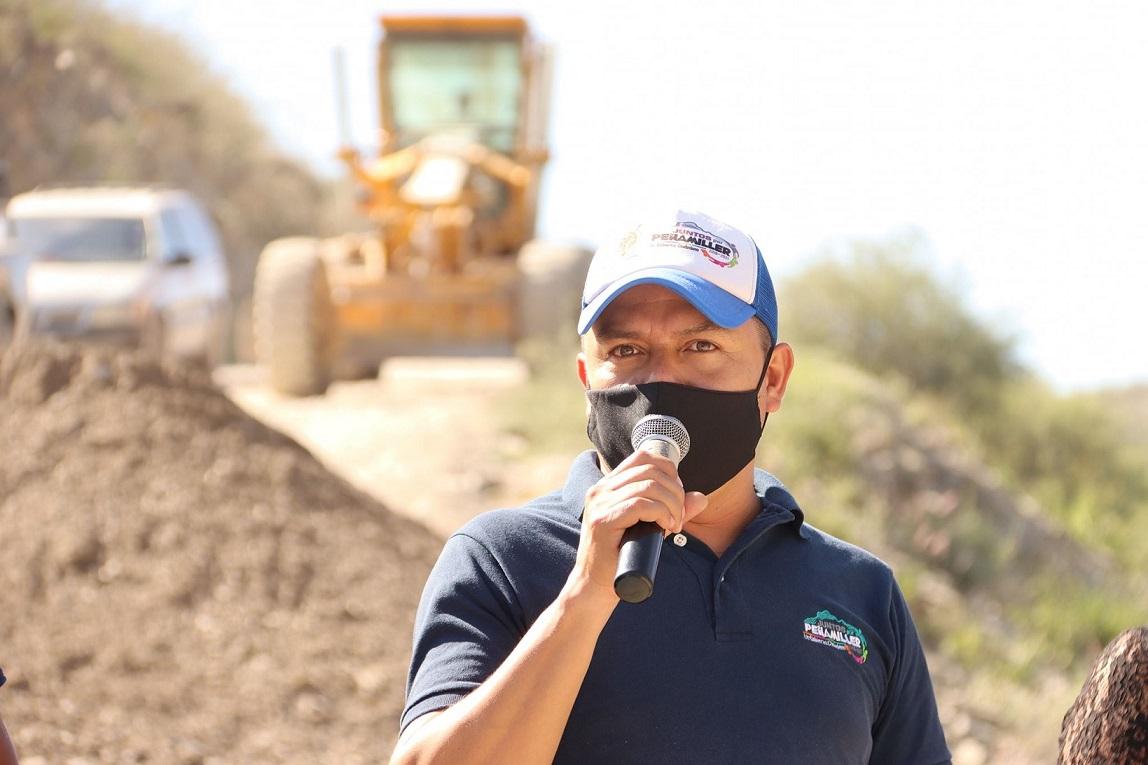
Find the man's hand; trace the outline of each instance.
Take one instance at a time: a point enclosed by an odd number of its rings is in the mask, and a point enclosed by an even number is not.
[[[686,523],[706,508],[707,498],[699,492],[685,492],[678,475],[676,466],[669,458],[638,449],[587,491],[584,505],[580,543],[570,584],[594,598],[606,600],[615,606],[618,600],[613,587],[623,535],[626,529],[641,521],[655,522],[667,533],[680,532]]]

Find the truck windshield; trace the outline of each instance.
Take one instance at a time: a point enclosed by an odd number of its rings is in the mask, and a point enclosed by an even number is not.
[[[143,220],[135,218],[15,218],[11,219],[11,232],[17,247],[37,260],[52,262],[84,262],[141,261],[146,258],[145,233]]]
[[[473,39],[391,37],[388,42],[391,108],[399,146],[409,146],[429,134],[457,132],[505,154],[514,150],[522,81],[521,45],[518,39],[495,38]]]

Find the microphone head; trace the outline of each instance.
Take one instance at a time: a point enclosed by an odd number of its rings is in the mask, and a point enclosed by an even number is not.
[[[633,428],[631,440],[634,449],[638,450],[642,442],[652,438],[669,441],[676,445],[680,453],[679,461],[684,459],[690,448],[690,440],[687,430],[681,421],[671,416],[656,414],[651,414],[640,419]]]

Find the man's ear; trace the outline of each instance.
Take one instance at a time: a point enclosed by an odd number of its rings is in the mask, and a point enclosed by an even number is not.
[[[586,356],[584,352],[579,352],[576,357],[577,373],[583,388],[587,390],[589,389],[588,376],[586,365]]]
[[[584,352],[578,352],[576,359],[578,377],[585,391],[589,391],[588,374],[586,364],[586,356]],[[591,403],[587,395],[585,408],[587,419],[591,414]]]
[[[780,410],[789,379],[795,364],[795,357],[791,346],[787,343],[781,342],[775,346],[764,381],[758,394],[758,400],[759,408],[762,413],[771,413]]]

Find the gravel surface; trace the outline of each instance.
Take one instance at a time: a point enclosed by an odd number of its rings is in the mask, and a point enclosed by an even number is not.
[[[376,762],[385,759],[394,741],[410,644],[410,627],[419,591],[441,545],[441,538],[335,476],[292,439],[252,419],[215,388],[205,373],[168,369],[124,352],[50,344],[10,350],[0,366],[0,662],[10,679],[2,694],[4,716],[24,763]]]
[[[500,398],[522,386],[526,378],[525,364],[515,358],[400,358],[387,361],[377,379],[335,382],[325,395],[299,398],[279,395],[263,383],[259,369],[247,365],[218,368],[214,378],[230,398],[253,417],[296,439],[332,470],[395,510],[446,536],[480,512],[498,507],[515,506],[563,485],[573,454],[536,454],[525,441],[501,428],[496,411]],[[571,371],[570,388],[577,389],[577,381]]]

